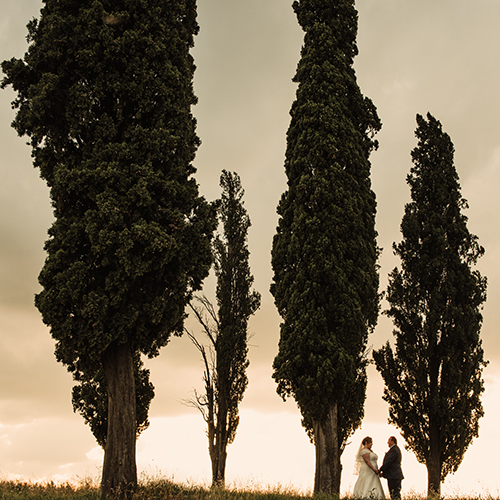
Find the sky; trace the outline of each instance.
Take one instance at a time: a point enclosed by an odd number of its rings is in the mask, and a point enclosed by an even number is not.
[[[482,340],[488,366],[485,370],[484,417],[480,422],[480,434],[470,447],[457,473],[447,478],[441,491],[445,495],[500,494],[500,481],[491,450],[500,443],[500,432],[497,423],[500,406],[500,342],[496,336],[500,321],[500,214],[496,206],[500,190],[500,102],[497,90],[500,77],[499,0],[358,0],[359,23],[356,74],[362,93],[373,100],[383,124],[378,151],[371,155],[373,189],[377,195],[381,290],[386,288],[388,273],[399,263],[392,253],[392,243],[401,241],[400,222],[410,192],[405,180],[411,166],[410,152],[415,146],[416,115],[429,112],[439,120],[455,145],[455,162],[464,198],[469,201],[468,227],[487,251],[477,267],[488,279],[488,298],[483,311]],[[250,264],[256,288],[262,295],[262,306],[250,321],[249,386],[240,407],[241,419],[235,442],[228,447],[227,482],[234,487],[278,487],[310,492],[314,479],[314,450],[301,426],[299,412],[293,399],[284,403],[277,395],[271,367],[277,351],[280,320],[269,292],[272,275],[270,253],[277,222],[276,206],[286,186],[283,164],[290,108],[297,88],[292,82],[304,37],[288,0],[198,0],[200,30],[193,53],[196,63],[195,90],[200,102],[193,109],[202,143],[195,161],[200,191],[209,201],[220,196],[219,177],[222,169],[238,172],[245,190],[244,203],[253,224],[249,232]],[[32,165],[29,145],[9,126],[15,115],[10,105],[15,94],[9,88],[0,93],[0,479],[61,480],[98,479],[103,455],[82,418],[71,410],[71,375],[54,359],[54,343],[32,302],[40,288],[36,279],[45,259],[43,245],[53,219],[47,187]],[[137,463],[142,478],[163,476],[181,482],[210,485],[211,472],[204,423],[200,414],[185,404],[195,389],[202,390],[202,364],[198,352],[187,337],[173,338],[156,359],[146,361],[157,392],[150,409],[150,426],[137,441]],[[397,429],[387,424],[388,406],[382,399],[383,383],[374,366],[370,366],[364,422],[344,451],[341,493],[349,493],[354,485],[354,455],[363,436],[372,435],[375,451],[382,459],[389,434],[400,436]],[[23,56],[26,49],[26,23],[39,14],[42,0],[3,0],[0,27],[0,60]],[[403,494],[426,493],[427,469],[403,448]],[[368,342],[375,350],[392,338],[392,323],[383,315]],[[207,279],[205,293],[213,297],[214,278]],[[186,323],[193,332],[202,335],[194,322]]]

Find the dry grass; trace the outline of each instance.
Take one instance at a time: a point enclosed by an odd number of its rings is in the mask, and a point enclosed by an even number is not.
[[[168,480],[155,478],[140,482],[133,494],[131,500],[285,500],[300,500],[307,497],[287,488],[279,487],[260,489],[253,487],[248,489],[240,488],[214,489],[201,486],[177,484]],[[95,483],[88,481],[76,485],[69,483],[62,484],[25,482],[19,481],[0,481],[0,499],[4,500],[100,500],[99,488]]]
[[[143,478],[134,492],[131,500],[304,500],[312,498],[310,494],[306,494],[296,491],[293,487],[273,486],[263,487],[255,484],[232,487],[224,489],[213,489],[206,486],[177,484],[170,480],[156,477],[154,478]],[[59,484],[51,483],[40,483],[16,481],[0,481],[0,500],[100,500],[99,487],[95,480],[83,480],[77,484],[71,483]],[[500,500],[490,495],[486,495],[475,497],[447,496],[446,500]],[[411,494],[404,495],[403,500],[422,500],[423,497]],[[332,496],[321,494],[314,496],[314,500],[332,500]],[[343,497],[336,500],[352,500],[351,497]]]

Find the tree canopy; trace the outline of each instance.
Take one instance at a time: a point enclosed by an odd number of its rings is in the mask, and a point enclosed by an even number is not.
[[[448,474],[457,470],[472,439],[478,435],[479,419],[484,415],[480,397],[483,391],[482,370],[485,364],[480,336],[482,305],[486,299],[486,280],[474,266],[484,252],[476,236],[469,232],[463,211],[468,208],[466,200],[462,198],[458,175],[453,161],[454,148],[450,138],[443,130],[440,122],[428,113],[427,119],[417,114],[417,145],[412,152],[413,165],[407,179],[411,192],[411,202],[406,205],[401,225],[402,241],[394,246],[394,253],[401,258],[401,268],[395,268],[390,275],[387,296],[389,307],[386,313],[394,322],[395,348],[388,343],[373,354],[377,368],[385,381],[384,398],[389,404],[389,422],[400,428],[409,449],[415,453],[417,460],[427,465],[429,494],[440,492],[440,484]]]

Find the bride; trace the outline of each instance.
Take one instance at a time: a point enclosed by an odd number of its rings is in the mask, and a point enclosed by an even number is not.
[[[385,499],[385,495],[383,491],[379,476],[379,472],[377,462],[378,456],[371,450],[373,443],[371,436],[363,439],[363,440],[356,456],[355,467],[355,474],[359,475],[353,490],[353,498],[357,499],[362,498]]]

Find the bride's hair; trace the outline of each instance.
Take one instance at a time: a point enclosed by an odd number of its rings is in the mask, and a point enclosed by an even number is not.
[[[362,440],[362,441],[357,452],[356,451],[354,470],[354,475],[358,475],[360,470],[361,465],[363,461],[363,459],[361,455],[361,452],[366,444],[372,442],[373,442],[372,438],[368,436]]]

